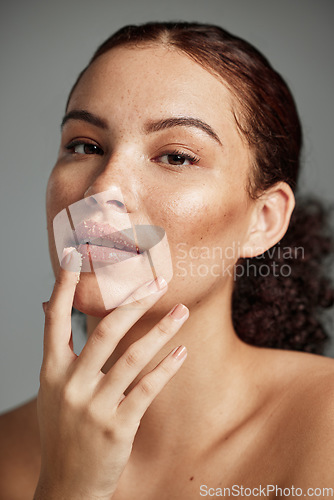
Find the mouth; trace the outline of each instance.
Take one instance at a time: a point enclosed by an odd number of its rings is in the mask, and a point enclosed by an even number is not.
[[[77,243],[80,245],[90,245],[125,251],[135,253],[142,253],[142,251],[136,243],[135,235],[132,230],[132,228],[125,230],[128,234],[106,223],[100,223],[90,220],[81,222],[76,228],[75,232]]]
[[[91,259],[94,263],[101,262],[107,264],[114,264],[130,258],[139,257],[142,255],[136,252],[129,249],[119,249],[115,247],[112,247],[100,245],[96,245],[91,242],[81,243],[76,247],[78,251],[82,254],[83,261],[91,261]]]
[[[120,232],[117,232],[117,236],[113,236],[113,238],[83,238],[78,240],[78,246],[87,245],[97,247],[102,247],[108,249],[111,251],[120,251],[137,254],[143,253],[143,250],[140,250],[138,246],[131,242],[127,241],[121,237]]]
[[[116,263],[141,254],[143,253],[143,249],[139,248],[135,241],[135,237],[132,238],[108,224],[103,224],[92,221],[84,221],[76,227],[75,236],[77,249],[82,255],[83,259],[91,260],[109,263]],[[128,232],[132,230],[131,227]]]
[[[91,261],[92,260],[108,264],[116,263],[131,258],[140,258],[141,255],[147,252],[161,240],[165,234],[163,229],[159,226],[145,225],[134,225],[130,228],[120,230],[106,223],[102,223],[92,220],[86,220],[78,224],[73,232],[75,243],[67,246],[76,246],[77,250],[82,254],[83,260]]]

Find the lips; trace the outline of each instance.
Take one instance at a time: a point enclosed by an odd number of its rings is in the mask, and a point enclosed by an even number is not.
[[[88,272],[105,265],[114,264],[130,258],[137,260],[141,260],[146,252],[151,266],[150,252],[165,236],[165,232],[163,228],[153,225],[132,225],[131,227],[120,230],[108,223],[103,223],[95,221],[91,219],[86,219],[75,225],[73,224],[73,220],[69,219],[72,230],[63,242],[62,248],[65,246],[75,246],[82,255],[83,259],[83,266],[82,270]],[[59,217],[59,223],[63,224],[61,217]]]
[[[93,251],[96,255],[96,257],[101,256],[105,257],[112,252],[117,252],[120,256],[120,252],[124,253],[139,254],[144,251],[136,244],[135,237],[131,238],[130,233],[134,236],[131,228],[127,230],[127,234],[106,223],[100,223],[90,220],[87,221],[84,221],[77,225],[75,231],[77,243],[79,246],[78,250],[80,251],[82,247],[90,245],[93,258]],[[103,252],[102,249],[106,249]]]
[[[79,244],[76,249],[81,253],[83,260],[88,262],[92,260],[94,263],[101,262],[107,264],[114,264],[130,258],[136,257],[140,257],[141,255],[134,252],[125,251],[114,248],[89,244]]]

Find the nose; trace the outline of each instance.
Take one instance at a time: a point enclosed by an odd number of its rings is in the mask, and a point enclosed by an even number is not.
[[[92,208],[99,208],[105,210],[111,209],[121,213],[125,213],[129,212],[126,206],[124,199],[123,194],[120,187],[114,185],[110,187],[103,191],[98,191],[98,188],[93,185],[88,188],[84,194],[84,199],[87,205]]]
[[[132,147],[127,146],[123,149],[113,153],[106,161],[102,168],[97,171],[95,176],[91,180],[90,184],[84,194],[84,199],[89,208],[100,210],[106,214],[111,212],[130,213],[138,212],[139,206],[139,190],[138,177],[135,169],[131,168],[133,161],[136,154]]]

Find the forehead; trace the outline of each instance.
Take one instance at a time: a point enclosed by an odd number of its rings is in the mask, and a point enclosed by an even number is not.
[[[153,114],[190,115],[210,121],[212,126],[223,127],[225,120],[231,124],[234,122],[232,113],[233,97],[222,81],[201,66],[187,55],[169,47],[158,45],[145,45],[139,48],[117,47],[99,57],[85,72],[74,91],[70,101],[68,110],[88,107],[99,114],[111,109],[114,113],[123,112],[123,118],[130,109],[138,116],[148,116]]]

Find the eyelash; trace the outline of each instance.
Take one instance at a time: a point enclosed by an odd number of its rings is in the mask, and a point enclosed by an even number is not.
[[[191,155],[181,150],[176,150],[170,151],[169,153],[168,151],[163,154],[159,155],[160,156],[156,158],[160,158],[164,156],[179,156],[183,159],[187,160],[193,165],[198,163],[201,159],[199,157],[195,155]],[[169,166],[184,167],[188,167],[192,165],[190,165],[172,165],[172,164]]]
[[[65,146],[66,150],[67,150],[73,154],[77,154],[86,155],[92,154],[103,155],[104,153],[100,147],[93,143],[87,142],[80,140],[76,140],[71,142]],[[179,149],[176,149],[172,151],[167,151],[156,158],[160,158],[166,156],[178,156],[182,159],[189,161],[191,165],[177,165],[169,164],[170,166],[181,167],[187,167],[193,165],[195,165],[200,161],[199,157],[195,155],[191,155]],[[101,152],[89,153],[76,153],[73,151],[76,146],[82,146],[80,145],[86,146],[90,146],[95,147]]]
[[[79,145],[88,146],[86,145],[90,146],[95,147],[100,151],[103,153],[96,153],[94,154],[102,155],[104,154],[102,149],[96,144],[90,142],[86,142],[82,140],[74,140],[67,145],[65,146],[66,150],[67,150],[73,154],[83,154],[81,153],[76,153],[73,151],[76,146],[81,146]],[[89,154],[87,153],[86,153],[87,155]],[[93,154],[95,153],[90,153]]]

